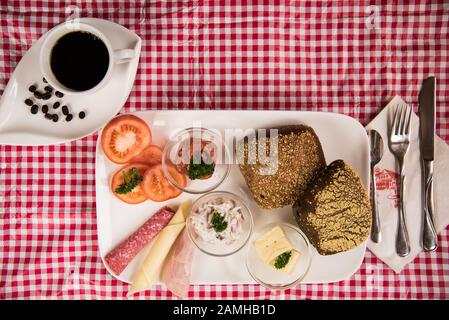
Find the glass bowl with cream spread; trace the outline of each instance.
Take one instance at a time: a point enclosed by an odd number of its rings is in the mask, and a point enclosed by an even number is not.
[[[243,199],[232,193],[224,191],[215,191],[206,194],[197,199],[193,204],[187,222],[187,228],[189,236],[193,243],[203,252],[210,255],[218,257],[232,255],[244,247],[252,233],[253,227],[253,220],[251,212]]]

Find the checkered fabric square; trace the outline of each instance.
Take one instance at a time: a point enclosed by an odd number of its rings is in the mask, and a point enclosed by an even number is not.
[[[4,89],[10,76],[23,55],[38,38],[50,28],[66,20],[78,17],[98,17],[119,23],[137,33],[143,40],[142,54],[134,88],[122,111],[165,109],[273,109],[330,111],[346,114],[365,124],[377,114],[394,95],[398,94],[408,102],[416,104],[421,81],[431,73],[438,78],[437,111],[437,132],[449,143],[449,3],[445,1],[328,1],[200,1],[196,0],[172,1],[0,1],[0,94]],[[127,285],[116,280],[105,270],[99,255],[97,243],[94,170],[96,133],[83,139],[62,145],[42,147],[22,147],[0,146],[0,299],[113,299],[126,297]],[[439,236],[440,246],[437,252],[420,255],[398,276],[368,251],[360,270],[348,280],[330,284],[303,285],[281,293],[271,292],[257,285],[191,285],[189,297],[193,299],[364,299],[421,298],[440,299],[449,298],[449,229]],[[137,295],[138,299],[176,299],[164,286],[155,286],[153,290]]]

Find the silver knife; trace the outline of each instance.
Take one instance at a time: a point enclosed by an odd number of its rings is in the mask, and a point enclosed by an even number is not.
[[[436,84],[435,77],[429,77],[423,82],[419,97],[420,134],[420,146],[422,162],[423,180],[423,219],[422,244],[424,251],[435,251],[438,245],[433,213],[434,209],[433,184],[433,172],[434,150],[435,120],[436,111],[435,106],[436,102],[435,97]]]

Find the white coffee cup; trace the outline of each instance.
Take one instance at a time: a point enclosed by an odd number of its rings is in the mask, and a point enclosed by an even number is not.
[[[86,95],[94,93],[100,89],[110,80],[112,73],[115,64],[124,63],[132,60],[135,56],[135,49],[126,49],[114,50],[105,35],[96,28],[85,23],[73,21],[68,21],[55,27],[48,32],[45,37],[40,52],[40,66],[42,74],[51,86],[56,90],[69,95]],[[79,91],[68,88],[59,82],[55,76],[51,68],[50,62],[52,50],[59,39],[67,33],[75,32],[77,31],[84,31],[92,34],[102,40],[108,50],[109,56],[109,65],[104,77],[97,85],[87,90]]]

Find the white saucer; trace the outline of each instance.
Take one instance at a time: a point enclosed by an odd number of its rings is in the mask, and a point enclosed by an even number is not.
[[[134,33],[120,25],[102,19],[84,18],[79,20],[99,29],[109,40],[114,49],[134,48],[136,52],[136,57],[128,63],[115,65],[111,79],[103,88],[93,94],[79,97],[66,95],[62,98],[53,97],[49,100],[36,100],[28,90],[30,85],[37,84],[42,92],[43,90],[42,76],[39,66],[39,53],[44,36],[37,40],[20,61],[6,87],[0,101],[0,144],[30,146],[55,144],[67,142],[84,137],[94,132],[103,126],[118,113],[129,96],[135,78],[141,50],[141,39]],[[56,123],[44,118],[44,114],[40,110],[36,115],[30,113],[30,107],[23,102],[30,97],[40,105],[46,103],[51,111],[54,101],[62,100],[69,108],[74,117],[69,123],[61,119]],[[79,111],[85,111],[87,116],[83,119],[79,119],[78,115]],[[60,106],[57,113],[61,113]]]

